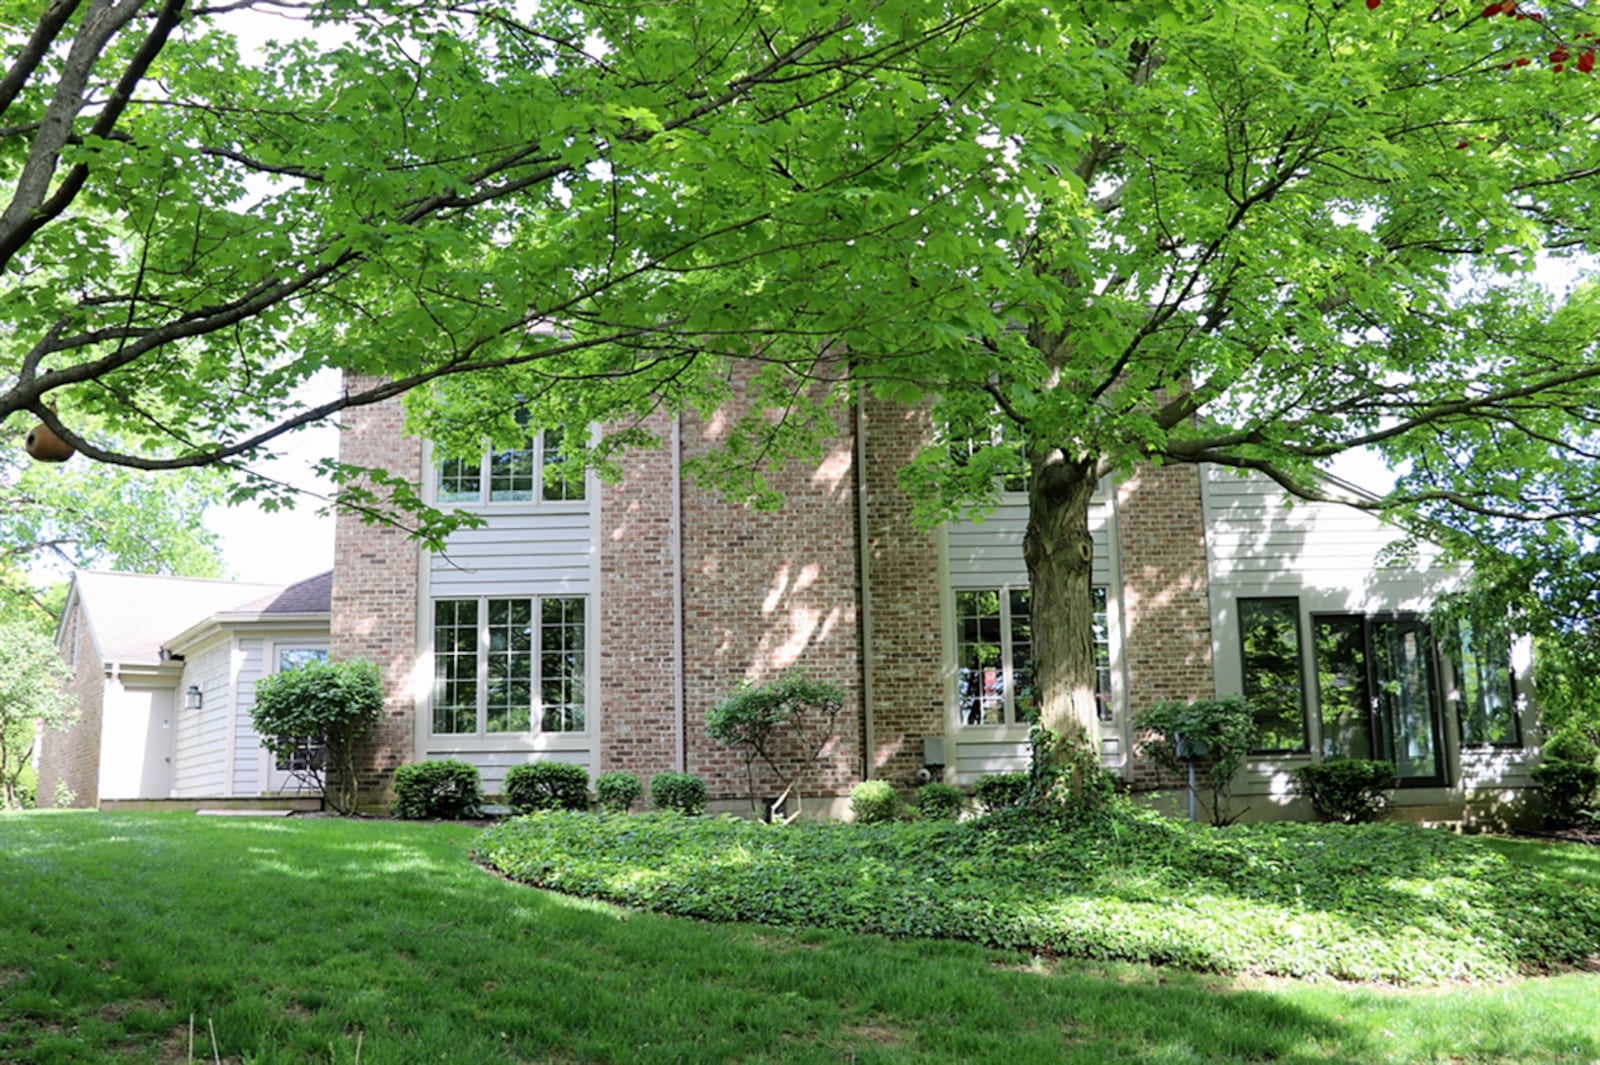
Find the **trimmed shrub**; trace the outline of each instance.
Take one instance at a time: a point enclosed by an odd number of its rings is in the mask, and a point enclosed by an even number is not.
[[[278,757],[293,757],[320,746],[322,756],[313,760],[308,770],[334,810],[347,816],[356,813],[359,799],[358,753],[362,739],[381,721],[385,697],[379,669],[368,661],[314,661],[260,679],[256,684],[250,719],[263,744]]]
[[[650,798],[655,808],[675,811],[687,816],[695,816],[703,813],[706,807],[707,791],[703,780],[691,774],[678,772],[663,772],[652,777],[650,784]]]
[[[637,776],[629,772],[615,771],[603,774],[595,780],[595,790],[598,805],[605,810],[618,813],[626,813],[642,795],[643,787]]]
[[[904,805],[898,793],[889,782],[882,780],[868,780],[857,784],[851,791],[850,806],[857,823],[868,824],[891,822],[899,819],[904,810]]]
[[[1546,758],[1544,762],[1531,770],[1529,774],[1543,795],[1546,820],[1555,825],[1567,825],[1579,820],[1600,784],[1600,769],[1593,765]]]
[[[988,774],[980,777],[973,786],[973,799],[987,812],[1021,806],[1026,802],[1030,789],[1030,776],[1025,770],[1011,773]]]
[[[1543,747],[1543,762],[1531,771],[1530,775],[1543,794],[1546,820],[1553,824],[1564,825],[1576,822],[1590,805],[1600,781],[1600,766],[1596,766],[1600,750],[1579,728],[1569,727],[1558,730],[1547,739]]]
[[[1293,775],[1295,791],[1309,799],[1318,814],[1326,820],[1347,824],[1367,823],[1377,819],[1388,806],[1388,791],[1396,785],[1395,768],[1389,762],[1358,759],[1340,759],[1305,766],[1295,771]]]
[[[504,783],[505,795],[512,812],[519,815],[544,810],[564,810],[583,811],[589,808],[588,773],[582,766],[546,761],[515,766],[507,773]]]
[[[403,765],[396,770],[394,776],[395,796],[391,805],[393,815],[402,819],[439,819],[450,820],[475,817],[480,814],[482,803],[480,772],[476,767],[457,759],[427,761]]]
[[[940,782],[931,782],[918,789],[915,800],[915,807],[919,816],[925,820],[942,821],[954,821],[959,818],[966,801],[966,797],[959,787]]]

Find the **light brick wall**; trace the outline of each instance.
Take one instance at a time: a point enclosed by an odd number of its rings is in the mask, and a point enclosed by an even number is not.
[[[786,501],[780,510],[762,513],[729,503],[723,497],[688,484],[684,485],[685,707],[689,770],[705,779],[713,798],[743,798],[747,793],[742,762],[734,751],[709,740],[704,725],[707,712],[744,680],[765,681],[792,665],[803,667],[812,678],[839,682],[848,693],[834,744],[802,793],[817,796],[846,794],[861,777],[863,742],[858,594],[859,586],[853,419],[847,410],[838,415],[838,434],[818,462],[793,463],[774,480]],[[708,423],[687,417],[683,424],[683,455],[687,461],[716,447],[739,410],[726,408]],[[765,780],[761,792],[770,796],[778,790]]]
[[[602,486],[600,507],[599,674],[601,772],[628,770],[647,782],[656,773],[677,768],[676,588],[679,573],[674,556],[673,521],[674,446],[671,417],[657,414],[644,425],[664,442],[659,449],[630,453],[620,481]]]
[[[1211,650],[1211,621],[1203,515],[1198,467],[1187,465],[1143,468],[1117,486],[1119,548],[1123,579],[1129,702],[1130,713],[1161,700],[1205,698],[1215,694],[1215,678]],[[1135,743],[1134,787],[1172,787],[1175,781],[1159,773],[1153,761],[1141,755]]]
[[[38,807],[45,808],[53,805],[58,784],[63,782],[75,795],[73,806],[94,807],[98,802],[98,783],[104,696],[106,680],[103,666],[83,618],[80,600],[64,621],[65,630],[61,650],[72,670],[67,690],[77,702],[78,716],[66,732],[46,729],[41,732],[38,759]]]
[[[336,519],[331,614],[331,654],[337,660],[360,658],[376,663],[382,672],[386,694],[384,719],[367,742],[360,782],[363,805],[386,802],[395,768],[415,759],[415,707],[413,683],[418,647],[419,547],[401,528],[363,523],[358,516],[341,510]],[[384,470],[420,483],[422,442],[403,433],[403,411],[398,399],[344,412],[339,454],[342,462]],[[348,382],[352,391],[375,382],[357,379]]]
[[[864,430],[867,579],[870,608],[870,655],[874,732],[870,774],[904,788],[913,786],[915,773],[922,765],[922,737],[945,734],[944,687],[941,677],[942,627],[937,538],[913,527],[911,499],[898,485],[898,473],[932,437],[932,422],[928,410],[868,399],[864,409]],[[947,745],[947,757],[954,757],[953,743]]]

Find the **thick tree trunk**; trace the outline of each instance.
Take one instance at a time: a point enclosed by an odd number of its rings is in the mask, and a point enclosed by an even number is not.
[[[1039,724],[1061,736],[1074,736],[1080,727],[1092,745],[1098,743],[1095,680],[1092,583],[1093,544],[1088,521],[1090,504],[1096,485],[1096,463],[1088,457],[1069,462],[1058,453],[1035,459],[1030,480],[1030,510],[1023,548],[1029,574],[1034,665]]]

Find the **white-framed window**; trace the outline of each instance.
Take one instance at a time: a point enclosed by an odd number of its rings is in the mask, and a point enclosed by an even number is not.
[[[587,730],[587,598],[579,596],[501,598],[493,597],[438,599],[433,602],[433,655],[434,677],[431,730],[434,735],[481,735],[507,733],[581,733]]]
[[[325,754],[320,740],[310,736],[295,736],[293,750],[281,750],[274,756],[273,767],[278,772],[296,775],[321,772]],[[315,662],[327,661],[330,657],[328,646],[319,642],[304,643],[274,643],[273,648],[273,672],[283,672]]]
[[[435,498],[438,503],[476,504],[519,502],[567,502],[585,500],[586,483],[582,474],[569,476],[565,466],[562,429],[552,429],[529,435],[525,447],[507,450],[489,449],[478,459],[442,458],[435,466]]]
[[[955,590],[956,691],[959,723],[966,726],[1026,725],[1034,719],[1037,707],[1032,651],[1033,640],[1029,589],[1018,585],[993,588]],[[1114,720],[1114,710],[1111,701],[1111,665],[1106,588],[1092,588],[1097,717],[1104,722]]]

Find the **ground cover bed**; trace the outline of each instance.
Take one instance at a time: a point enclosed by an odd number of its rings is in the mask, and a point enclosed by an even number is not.
[[[689,819],[668,815],[613,817],[551,812],[492,829],[478,844],[481,860],[509,876],[540,886],[656,911],[722,921],[746,921],[975,942],[1076,957],[1174,964],[1197,969],[1410,984],[1505,978],[1520,973],[1600,965],[1600,855],[1579,876],[1518,861],[1505,845],[1399,823],[1357,826],[1278,824],[1211,829],[1121,805],[1105,815],[1074,823],[1017,810],[958,824],[801,824],[780,828],[731,818]]]
[[[1081,959],[946,940],[862,935],[827,927],[691,921],[535,889],[488,873],[470,859],[484,833],[476,826],[323,818],[205,818],[191,814],[36,813],[0,816],[0,1062],[272,1065],[276,1063],[789,1062],[1201,1063],[1227,1065],[1265,1062],[1544,1063],[1600,1061],[1600,973],[1569,972],[1542,978],[1398,989],[1390,985],[1206,973],[1144,963]],[[1509,841],[1485,844],[1523,878],[1600,887],[1596,848]],[[558,817],[493,834],[576,839],[576,831],[659,833],[649,818],[561,825]],[[1143,875],[1153,896],[1172,892],[1169,879],[1140,868],[1124,874],[1124,896]],[[768,891],[789,898],[807,882],[774,874]],[[607,853],[640,878],[650,875],[621,845]],[[678,821],[671,828],[725,834],[725,825]],[[767,829],[773,842],[804,843]]]

